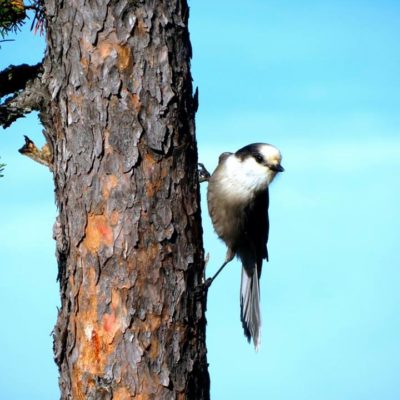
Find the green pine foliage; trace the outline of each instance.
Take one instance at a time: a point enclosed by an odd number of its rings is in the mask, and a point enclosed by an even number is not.
[[[31,29],[35,31],[35,34],[38,30],[43,35],[46,23],[46,17],[44,4],[44,0],[31,0],[29,5],[25,5],[23,0],[0,0],[0,38],[3,38],[9,34],[17,32],[24,23],[27,17],[26,12],[31,9],[34,13]]]
[[[1,173],[4,171],[4,166],[5,168],[6,164],[0,163],[0,177],[1,177],[5,176]]]
[[[25,8],[24,4],[22,0],[0,0],[0,35],[3,39],[9,33],[17,32],[23,24],[26,16]]]

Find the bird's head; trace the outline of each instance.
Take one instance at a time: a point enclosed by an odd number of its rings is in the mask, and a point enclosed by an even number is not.
[[[241,162],[241,167],[243,171],[249,178],[251,177],[253,181],[261,182],[266,186],[271,183],[278,172],[283,172],[284,170],[281,164],[282,157],[280,151],[275,147],[269,144],[259,143],[254,143],[246,146],[238,150],[235,155]]]

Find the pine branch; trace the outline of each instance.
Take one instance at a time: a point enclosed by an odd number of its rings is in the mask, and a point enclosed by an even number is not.
[[[15,66],[11,65],[2,71],[0,71],[0,98],[4,96],[18,91],[24,89],[28,81],[36,77],[42,70],[42,65],[43,64],[39,63],[33,66],[25,64]]]
[[[10,126],[13,122],[34,110],[41,111],[46,98],[46,96],[43,92],[43,88],[40,79],[38,78],[27,82],[24,90],[9,98],[0,105],[0,126],[4,128],[4,129]]]
[[[45,144],[41,149],[37,148],[34,142],[30,138],[25,135],[25,142],[24,146],[17,150],[22,154],[34,160],[35,161],[52,169],[52,163],[53,157],[52,153],[48,144]]]

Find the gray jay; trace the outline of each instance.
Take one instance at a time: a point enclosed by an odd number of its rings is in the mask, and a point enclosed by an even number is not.
[[[209,181],[207,196],[209,213],[215,230],[218,235],[225,243],[228,248],[225,261],[215,275],[206,282],[207,288],[225,266],[236,256],[241,260],[242,267],[240,297],[241,321],[248,341],[252,340],[257,351],[260,343],[260,329],[261,323],[259,282],[263,259],[268,260],[267,244],[269,231],[269,220],[268,216],[269,198],[268,186],[273,180],[278,172],[285,171],[281,165],[281,153],[277,148],[268,144],[256,143],[245,146],[235,153],[223,153],[219,158],[219,163],[212,175],[205,180]]]

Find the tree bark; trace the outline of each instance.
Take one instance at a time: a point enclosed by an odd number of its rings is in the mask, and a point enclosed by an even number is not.
[[[46,0],[47,23],[47,49],[42,80],[47,89],[48,101],[41,114],[46,136],[53,154],[53,169],[59,215],[56,232],[61,296],[61,307],[54,333],[54,353],[60,372],[61,399],[209,399],[209,380],[205,341],[205,298],[194,296],[195,289],[203,280],[204,264],[198,183],[194,116],[197,105],[192,93],[190,66],[191,51],[188,30],[188,7],[185,0],[124,0],[118,1],[74,0]]]

